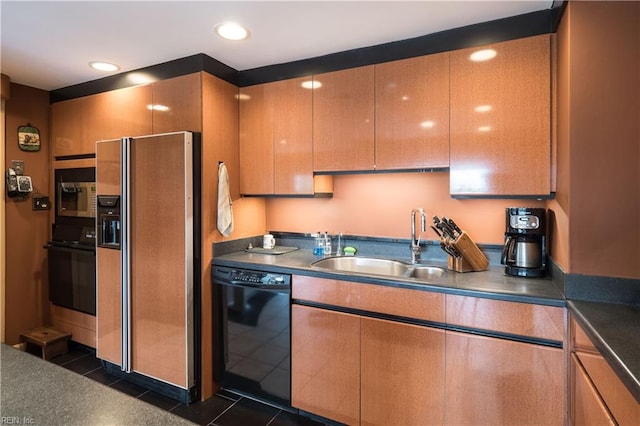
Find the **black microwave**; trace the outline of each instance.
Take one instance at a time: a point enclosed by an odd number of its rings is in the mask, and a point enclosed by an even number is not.
[[[56,218],[65,217],[96,218],[96,193],[95,172],[95,168],[74,168],[72,169],[59,169],[55,171],[56,199]]]

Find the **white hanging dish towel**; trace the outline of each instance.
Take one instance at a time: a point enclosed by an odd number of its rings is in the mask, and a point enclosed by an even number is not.
[[[218,187],[217,228],[222,235],[226,237],[232,233],[234,228],[232,204],[229,187],[229,178],[226,166],[223,162],[220,162],[218,169]]]

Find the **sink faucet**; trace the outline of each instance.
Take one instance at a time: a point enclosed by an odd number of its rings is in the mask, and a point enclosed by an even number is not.
[[[420,235],[419,233],[416,239],[416,214],[420,214],[421,228],[421,232],[426,232],[426,214],[422,208],[414,208],[411,212],[411,243],[412,263],[419,263],[420,259],[421,250],[420,241]]]

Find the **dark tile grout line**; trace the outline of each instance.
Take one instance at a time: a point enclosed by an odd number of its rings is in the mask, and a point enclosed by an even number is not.
[[[221,413],[212,420],[210,421],[208,425],[215,425],[216,420],[217,420],[227,412],[239,402],[242,398],[239,399],[235,401]]]

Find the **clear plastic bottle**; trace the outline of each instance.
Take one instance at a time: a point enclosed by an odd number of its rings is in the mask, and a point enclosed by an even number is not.
[[[325,242],[323,236],[319,231],[315,236],[315,244],[313,254],[317,256],[321,256],[324,255],[325,249]]]
[[[324,236],[324,255],[331,255],[332,253],[332,244],[330,236],[329,237],[328,232],[325,231]]]

